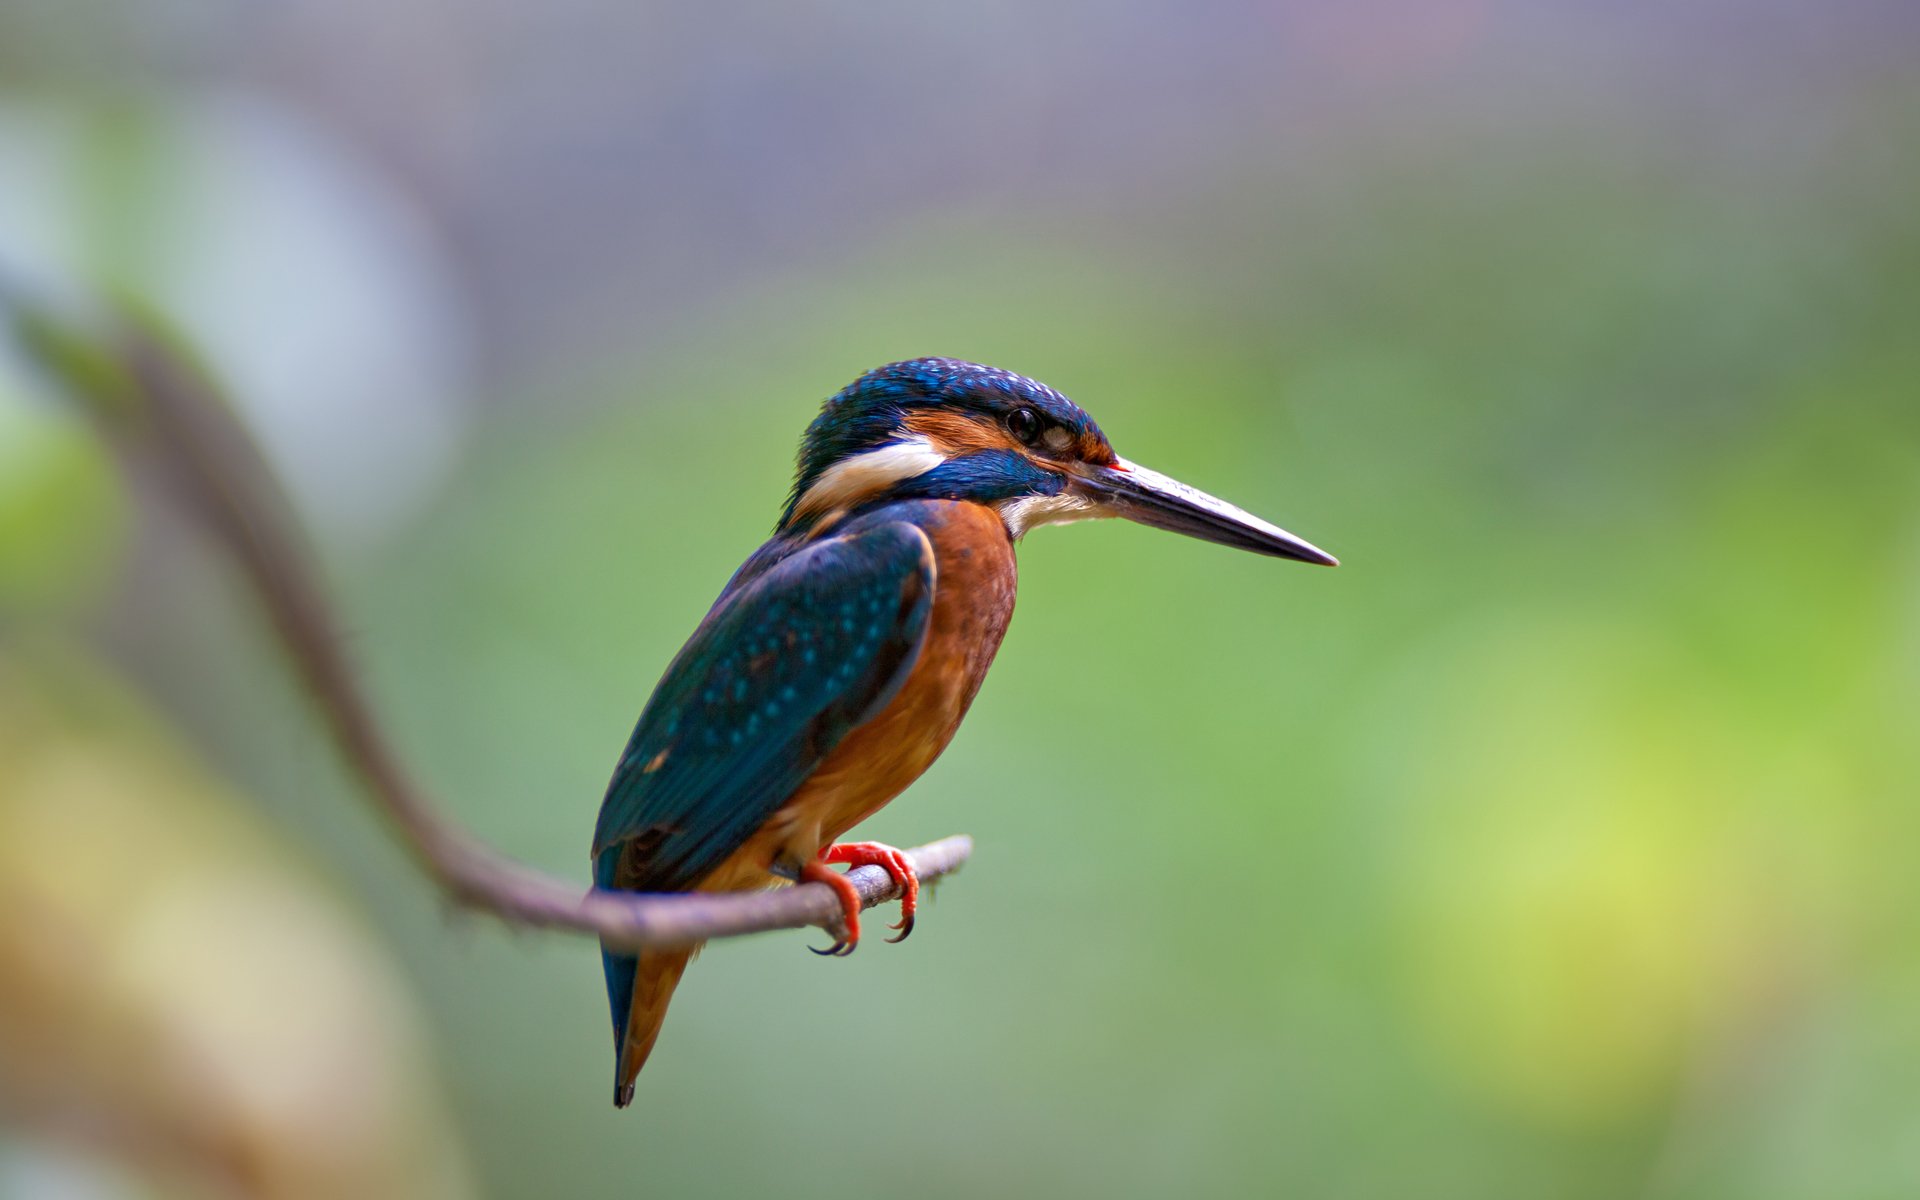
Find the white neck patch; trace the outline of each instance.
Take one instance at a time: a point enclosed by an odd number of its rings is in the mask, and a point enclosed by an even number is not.
[[[827,468],[802,496],[793,512],[797,519],[849,508],[869,497],[942,466],[947,460],[924,436],[915,436],[850,457]]]
[[[1022,538],[1030,529],[1049,524],[1063,524],[1110,515],[1092,500],[1068,490],[1053,496],[1027,496],[1001,502],[997,507],[1011,535],[1016,540]]]

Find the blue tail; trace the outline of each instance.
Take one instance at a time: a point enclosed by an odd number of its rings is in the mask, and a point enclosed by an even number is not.
[[[603,945],[603,959],[616,1046],[615,1106],[623,1108],[632,1103],[635,1079],[648,1058],[657,1039],[671,999],[683,972],[699,947],[649,951],[639,956],[606,950]],[[596,886],[612,890],[621,851],[615,847],[603,853],[595,862]]]
[[[616,1054],[620,1053],[626,1042],[636,976],[639,964],[639,957],[608,950],[603,947],[602,958],[613,1025]],[[603,890],[612,890],[621,850],[618,846],[604,850],[595,862],[595,886]],[[631,1099],[631,1086],[627,1085],[623,1094],[616,1094],[615,1104],[622,1107]]]

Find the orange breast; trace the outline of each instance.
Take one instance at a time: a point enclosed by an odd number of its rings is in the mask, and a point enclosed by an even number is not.
[[[939,518],[922,524],[933,546],[936,564],[935,591],[926,642],[917,663],[895,698],[877,715],[848,735],[738,858],[757,859],[762,866],[778,854],[803,862],[903,791],[928,768],[949,743],[977,693],[1005,633],[1013,611],[1017,579],[1013,545],[999,514],[986,506],[953,501],[940,506]],[[730,863],[707,887],[750,886],[751,861]]]

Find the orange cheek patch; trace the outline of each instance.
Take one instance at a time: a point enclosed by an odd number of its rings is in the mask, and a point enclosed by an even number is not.
[[[1104,437],[1093,433],[1082,434],[1078,440],[1076,451],[1077,457],[1081,460],[1095,465],[1112,466],[1117,462],[1117,457],[1111,446]]]
[[[964,414],[934,410],[909,413],[905,422],[908,429],[927,438],[937,451],[950,458],[991,450],[1017,450],[1019,445],[996,423],[974,419]]]

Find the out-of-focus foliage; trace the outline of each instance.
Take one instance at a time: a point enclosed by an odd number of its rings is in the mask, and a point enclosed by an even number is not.
[[[900,843],[965,830],[980,848],[906,944],[821,963],[783,936],[713,947],[690,973],[632,1112],[608,1109],[609,1038],[592,947],[450,923],[342,785],[222,575],[164,515],[136,513],[76,424],[50,409],[0,413],[0,691],[46,703],[15,642],[62,639],[62,662],[133,679],[205,753],[231,782],[143,792],[135,817],[183,881],[225,878],[198,802],[243,793],[365,905],[406,972],[443,1077],[483,1190],[496,1195],[825,1195],[899,1179],[928,1194],[1866,1199],[1920,1192],[1920,870],[1920,214],[1920,27],[1910,6],[1495,4],[1480,0],[1165,6],[494,6],[302,0],[265,11],[219,0],[191,10],[90,3],[0,8],[0,140],[39,148],[0,156],[0,264],[47,294],[105,284],[153,298],[207,346],[313,511],[358,657],[407,745],[461,816],[512,852],[581,877],[598,792],[654,677],[777,512],[794,444],[817,399],[876,362],[927,352],[969,356],[1040,376],[1088,406],[1124,453],[1244,503],[1340,554],[1340,570],[1312,572],[1118,525],[1044,530],[1023,547],[1021,613],[975,713],[942,763],[865,831]],[[128,769],[119,739],[47,741],[85,779]],[[268,912],[313,901],[302,869],[253,873]],[[168,934],[183,960],[250,952],[240,930]],[[305,1028],[378,1090],[375,1053],[320,1021]],[[396,1006],[373,969],[325,1017]],[[460,412],[445,394],[471,373],[493,381]],[[198,1002],[263,1021],[244,989]],[[425,1129],[407,1163],[443,1163],[437,1125]],[[121,979],[142,960],[105,953],[88,966]]]
[[[0,1187],[45,1177],[69,1179],[75,1187],[121,1188],[138,1180],[169,1195],[304,1197],[467,1194],[470,1185],[421,1050],[418,1020],[383,957],[281,841],[199,770],[96,668],[65,650],[26,644],[0,655],[0,978],[0,1108],[19,1129],[14,1146],[0,1145]]]
[[[89,430],[72,413],[56,413],[29,407],[21,398],[0,394],[0,613],[42,610],[80,602],[89,588],[101,584],[105,559],[117,543],[122,509],[111,467]]]

